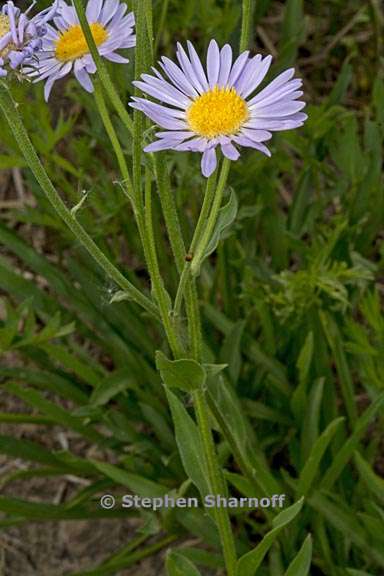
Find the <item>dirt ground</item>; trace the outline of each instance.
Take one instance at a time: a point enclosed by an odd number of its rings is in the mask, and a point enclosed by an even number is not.
[[[74,572],[89,570],[97,566],[112,554],[128,544],[138,527],[138,521],[134,519],[98,519],[87,521],[69,521],[29,522],[23,525],[6,528],[0,531],[0,576],[67,576]],[[32,466],[24,461],[0,457],[0,494],[33,502],[56,504],[65,502],[79,490],[81,479],[66,476],[47,478],[32,478],[10,482],[2,487],[1,479],[9,474]],[[42,427],[27,424],[15,426],[0,423],[0,434],[21,437],[55,449],[68,442],[73,450],[80,455],[85,456],[86,448],[76,436],[66,435],[58,428],[51,428],[49,436]],[[160,554],[119,572],[116,576],[163,576],[163,558]],[[22,402],[8,395],[0,387],[0,411],[15,413],[26,410]],[[72,446],[77,441],[77,446]]]
[[[95,567],[107,556],[128,542],[132,531],[132,526],[127,522],[119,520],[95,520],[93,521],[30,523],[21,527],[13,527],[0,534],[0,546],[2,550],[2,561],[3,569],[0,573],[4,576],[61,576]],[[144,561],[134,567],[117,572],[117,576],[160,576],[164,574],[160,557],[156,557]]]

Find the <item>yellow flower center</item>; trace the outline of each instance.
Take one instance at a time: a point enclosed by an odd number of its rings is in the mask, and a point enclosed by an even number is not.
[[[7,15],[0,14],[0,39],[7,34],[10,30],[10,24],[9,19]],[[0,57],[4,58],[14,46],[10,43],[2,50],[0,50]]]
[[[84,35],[80,25],[75,25],[60,35],[59,39],[56,42],[55,53],[56,57],[59,61],[64,62],[77,59],[90,52]],[[90,24],[90,28],[97,47],[100,45],[108,38],[108,32],[99,22]]]
[[[211,138],[224,135],[231,135],[236,133],[247,119],[249,115],[248,108],[246,102],[239,96],[234,88],[223,87],[215,86],[215,87],[198,97],[190,106],[187,111],[187,120],[191,129],[198,134],[204,137]]]

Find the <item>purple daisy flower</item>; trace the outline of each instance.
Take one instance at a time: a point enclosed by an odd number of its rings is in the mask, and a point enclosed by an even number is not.
[[[93,92],[93,86],[89,74],[96,73],[96,67],[91,55],[76,12],[75,8],[61,1],[57,16],[54,20],[55,27],[49,26],[36,62],[31,64],[28,75],[36,81],[46,80],[45,89],[45,99],[48,100],[54,82],[68,74],[73,70],[75,76],[84,89],[89,92]],[[116,50],[135,47],[136,39],[132,29],[135,22],[133,12],[126,14],[127,5],[117,0],[89,0],[86,9],[86,16],[90,26],[92,34],[101,56],[113,62],[126,63],[130,61],[117,53]]]
[[[2,6],[0,13],[0,77],[6,77],[9,70],[14,70],[21,67],[25,61],[29,59],[42,48],[42,40],[47,30],[46,23],[55,15],[57,8],[57,1],[48,9],[42,11],[31,19],[29,19],[28,14],[35,4],[34,2],[23,14],[20,9],[16,7],[11,0]]]
[[[250,56],[248,51],[244,52],[233,62],[231,47],[227,44],[220,50],[216,41],[212,40],[208,47],[206,73],[192,43],[188,41],[188,55],[179,43],[176,52],[179,66],[167,57],[162,57],[159,64],[167,80],[153,67],[154,75],[142,74],[141,80],[133,83],[144,93],[159,100],[162,105],[143,98],[134,98],[130,106],[140,110],[166,131],[156,133],[158,139],[145,148],[146,153],[169,149],[194,151],[202,153],[201,169],[204,176],[209,177],[217,166],[216,147],[220,145],[223,155],[232,160],[237,160],[240,155],[236,145],[254,148],[269,156],[270,152],[264,143],[272,137],[271,132],[293,129],[302,125],[308,116],[301,111],[306,104],[299,100],[303,93],[300,89],[302,85],[301,79],[293,79],[294,69],[289,69],[279,75],[255,96],[251,95],[265,78],[273,57]]]

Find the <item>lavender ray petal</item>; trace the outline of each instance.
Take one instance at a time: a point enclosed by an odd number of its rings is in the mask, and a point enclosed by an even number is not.
[[[155,152],[159,151],[164,150],[174,149],[175,145],[175,141],[171,139],[167,140],[168,139],[162,139],[154,142],[148,145],[144,148],[144,152]]]
[[[262,98],[258,98],[259,95],[256,95],[252,100],[253,104],[250,104],[251,101],[248,102],[248,107],[250,110],[258,104],[262,106],[269,104],[280,99],[280,98],[288,96],[302,86],[302,80],[296,79],[297,80],[292,80],[285,84],[275,91],[272,92],[269,96]]]
[[[277,117],[282,118],[295,114],[305,107],[306,103],[301,101],[294,101],[296,100],[287,102],[283,101],[279,101],[268,106],[261,108],[256,107],[253,111],[253,118],[275,118]]]
[[[216,152],[215,148],[209,148],[204,151],[202,156],[201,163],[201,170],[203,175],[207,178],[215,171],[217,165],[217,161]]]
[[[191,101],[189,97],[172,84],[159,75],[155,77],[151,75],[147,74],[142,74],[140,79],[149,84],[157,88],[160,90],[164,90],[175,97],[177,99],[179,99],[184,102],[185,105],[190,105]]]
[[[169,108],[160,104],[141,98],[132,97],[132,102],[138,103],[142,106],[155,112],[166,116],[172,119],[180,119],[185,120],[186,116],[184,111],[173,108]]]
[[[208,80],[210,88],[213,88],[217,83],[219,75],[220,69],[220,53],[217,42],[215,40],[211,40],[208,48],[207,59],[207,72]]]
[[[166,57],[162,57],[162,62],[160,62],[160,65],[164,71],[172,81],[177,87],[181,91],[188,96],[193,97],[198,96],[198,93],[191,83],[187,78],[183,72],[176,64]]]
[[[193,45],[189,40],[187,43],[191,64],[204,90],[208,90],[209,86],[206,75],[202,66],[201,61]]]
[[[159,138],[171,138],[177,140],[184,140],[188,138],[194,137],[194,133],[190,131],[160,131],[162,132],[157,132],[156,131],[155,136]]]
[[[133,85],[141,89],[141,91],[161,101],[178,107],[184,109],[185,107],[178,102],[173,98],[169,96],[163,92],[152,86],[143,82],[137,81],[133,81]]]
[[[251,106],[255,103],[260,101],[268,96],[273,93],[284,84],[288,82],[293,76],[295,72],[294,67],[283,72],[279,75],[271,82],[260,92],[253,98],[248,102],[248,105]]]
[[[186,53],[180,43],[178,43],[176,55],[179,62],[182,70],[193,86],[199,94],[203,93],[205,90],[205,84],[195,71]]]
[[[222,49],[220,53],[220,70],[219,77],[217,82],[219,86],[224,87],[228,84],[228,81],[232,65],[232,49],[230,45],[226,44]]]
[[[86,16],[89,23],[93,23],[97,21],[99,17],[103,4],[103,0],[89,0],[89,1],[86,8]]]
[[[129,59],[126,58],[114,52],[109,52],[103,53],[100,49],[100,53],[104,56],[104,58],[112,62],[123,64],[125,64],[129,63]]]
[[[234,86],[234,85],[241,74],[248,61],[249,57],[249,51],[245,51],[236,59],[233,65],[229,76],[228,83],[229,86]]]
[[[253,75],[257,74],[262,60],[262,55],[258,54],[250,59],[244,67],[242,72],[235,83],[234,86],[239,95],[242,95],[245,90],[249,87],[250,81]]]
[[[119,6],[119,0],[106,0],[106,1],[101,11],[99,19],[100,23],[104,26],[113,18]]]
[[[233,140],[238,144],[242,146],[253,148],[257,150],[258,150],[264,154],[269,157],[271,157],[271,153],[268,148],[264,145],[262,144],[249,139],[247,137],[243,136],[239,135],[241,136],[237,136],[233,137]]]
[[[261,83],[265,77],[270,67],[272,60],[272,56],[268,56],[261,61],[259,66],[255,69],[248,79],[248,83],[244,88],[241,93],[242,97],[245,98],[255,90]]]
[[[242,134],[253,141],[257,142],[261,142],[269,140],[272,138],[272,134],[268,130],[264,130],[254,129],[251,127],[247,125],[246,125],[241,128],[240,134]]]
[[[231,142],[229,142],[225,144],[221,144],[221,149],[224,155],[224,156],[233,161],[235,161],[240,157],[240,153],[239,152]]]
[[[158,125],[164,128],[172,130],[184,129],[187,128],[187,124],[181,120],[173,119],[148,108],[141,103],[131,102],[130,107],[138,109],[145,113],[146,115]]]

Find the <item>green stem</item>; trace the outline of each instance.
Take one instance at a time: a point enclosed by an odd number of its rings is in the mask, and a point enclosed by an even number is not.
[[[203,233],[200,239],[191,263],[191,272],[194,276],[199,269],[206,249],[210,240],[215,227],[220,207],[221,207],[222,199],[228,176],[231,160],[224,158],[220,175],[210,213],[206,221],[206,225]]]
[[[58,214],[74,235],[110,278],[136,302],[152,315],[158,317],[158,311],[153,302],[124,277],[121,273],[109,260],[99,248],[66,206],[56,190],[39,159],[31,141],[26,131],[7,86],[1,81],[0,86],[0,106],[27,163],[48,199]]]
[[[171,311],[171,302],[168,294],[164,286],[159,267],[157,256],[153,225],[152,212],[152,196],[151,177],[148,169],[146,170],[145,193],[145,220],[146,238],[148,242],[146,254],[147,258],[147,263],[151,278],[153,288],[157,301],[164,329],[173,354],[177,358],[183,356],[183,350],[180,344],[172,322]]]
[[[125,157],[115,130],[112,123],[108,109],[106,105],[99,79],[97,79],[94,83],[95,92],[94,93],[96,104],[101,118],[113,148],[123,179],[123,190],[130,200],[132,201],[133,195],[133,191],[131,179]]]
[[[225,483],[218,461],[213,438],[209,422],[209,413],[206,398],[203,389],[194,392],[193,397],[196,414],[205,454],[205,458],[208,474],[210,489],[212,494],[226,496],[226,491]],[[237,558],[234,538],[229,515],[226,508],[216,507],[214,510],[214,515],[221,539],[224,558],[228,576],[234,576],[236,566]]]
[[[207,221],[209,212],[214,198],[215,191],[216,173],[208,179],[202,207],[200,213],[196,227],[194,232],[189,251],[189,255],[193,257],[194,251],[201,236]],[[174,308],[174,314],[176,317],[180,315],[181,307],[185,290],[187,285],[190,273],[190,262],[186,261],[184,264],[179,283],[175,299]]]
[[[250,31],[252,20],[252,0],[242,0],[242,23],[240,43],[239,49],[240,53],[245,51],[249,45],[250,35]]]
[[[155,41],[155,48],[154,46],[155,52],[156,52],[159,46],[163,32],[164,32],[164,27],[166,19],[169,4],[169,0],[163,0],[162,5],[160,18]]]
[[[170,188],[169,177],[166,164],[163,155],[160,153],[153,155],[156,175],[158,192],[169,238],[177,269],[180,274],[182,272],[185,262],[186,252],[174,197]],[[186,305],[188,320],[189,335],[194,356],[199,358],[202,345],[201,339],[200,316],[197,295],[196,286],[192,284],[186,287]]]
[[[133,133],[133,124],[126,108],[122,102],[111,79],[107,69],[99,52],[91,31],[85,12],[82,0],[73,0],[76,12],[83,32],[91,54],[95,63],[97,70],[97,74],[116,111],[129,132]]]

